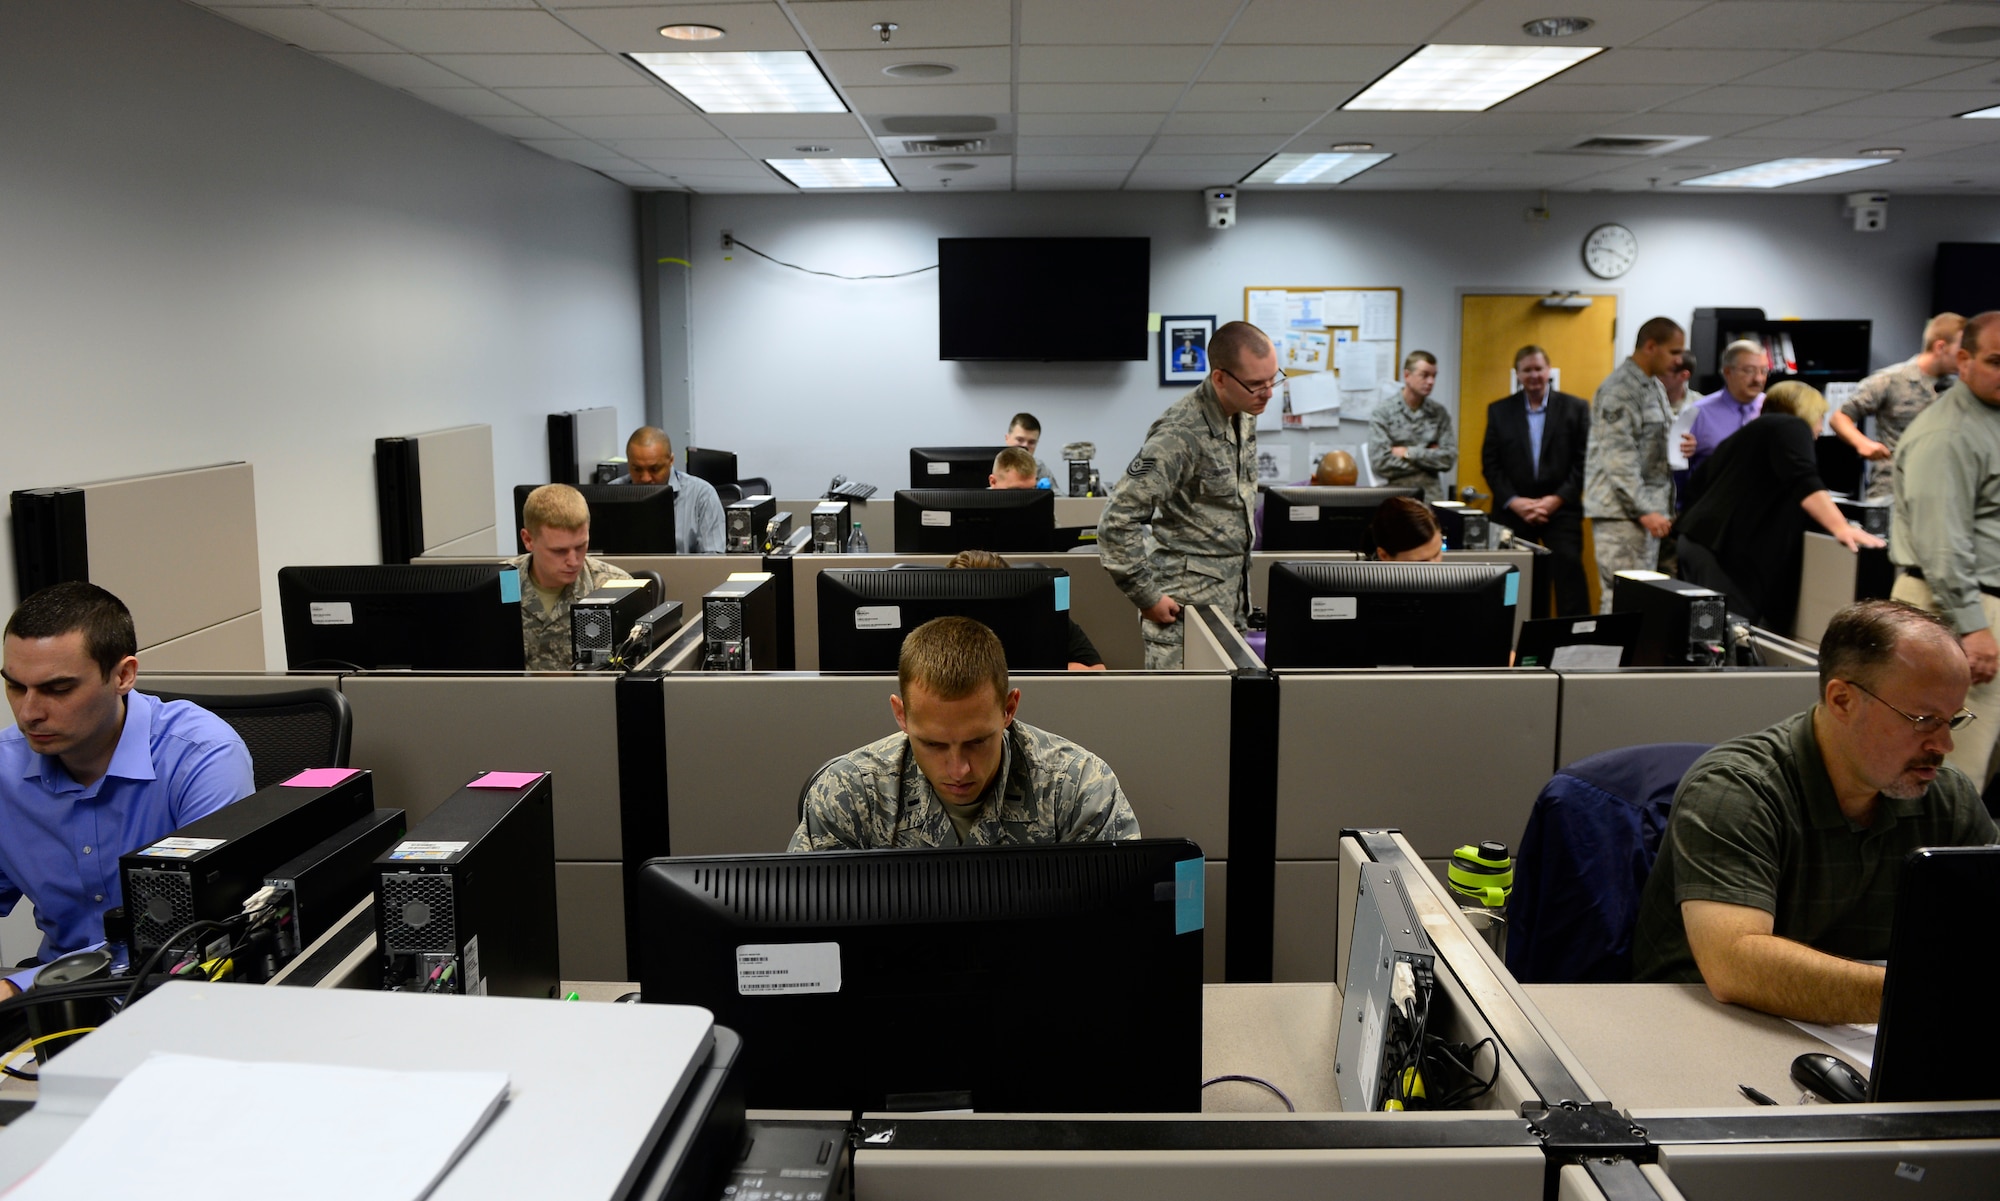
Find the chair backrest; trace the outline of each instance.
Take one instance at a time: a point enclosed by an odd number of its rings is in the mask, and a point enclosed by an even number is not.
[[[261,789],[280,782],[308,768],[348,767],[352,732],[351,706],[341,693],[328,687],[279,693],[231,695],[204,695],[185,693],[152,693],[164,700],[187,700],[215,714],[239,733],[251,755],[255,787]]]
[[[739,491],[739,499],[744,496],[773,495],[768,479],[761,477],[738,478],[736,485]]]
[[[725,505],[736,503],[743,499],[744,492],[737,484],[731,483],[714,485],[719,499]]]
[[[1589,756],[1560,769],[1539,794],[1516,854],[1514,891],[1508,903],[1507,964],[1511,973],[1523,983],[1624,982],[1631,978],[1631,945],[1641,895],[1656,858],[1678,782],[1709,746],[1693,742],[1634,746]]]

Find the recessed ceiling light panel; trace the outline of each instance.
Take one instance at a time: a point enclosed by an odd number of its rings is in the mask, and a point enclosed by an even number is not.
[[[661,27],[659,31],[662,36],[672,39],[686,41],[706,41],[718,39],[724,36],[725,31],[720,27],[702,24],[673,24]]]
[[[701,52],[635,53],[627,56],[677,91],[699,110],[708,113],[840,113],[848,111],[809,54],[802,51],[758,51],[754,52]]]
[[[1565,46],[1431,45],[1421,48],[1344,105],[1343,110],[1432,111],[1483,111],[1603,51],[1603,47]]]
[[[1523,24],[1522,30],[1527,36],[1539,38],[1555,38],[1573,36],[1592,27],[1595,23],[1591,18],[1574,16],[1558,16],[1532,20]]]
[[[894,188],[899,185],[880,158],[854,158],[816,159],[767,159],[765,163],[801,189]]]
[[[2000,119],[2000,105],[1990,107],[1961,114],[1962,119]]]
[[[1344,181],[1392,157],[1389,153],[1282,153],[1273,156],[1240,181],[1240,185],[1301,185],[1305,184],[1330,185]]]
[[[1882,165],[1886,160],[1879,158],[1801,158],[1777,159],[1680,181],[1678,186],[1733,188],[1774,188]]]
[[[1344,142],[1334,144],[1329,148],[1333,151],[1347,153],[1362,153],[1374,150],[1374,144],[1370,142]]]

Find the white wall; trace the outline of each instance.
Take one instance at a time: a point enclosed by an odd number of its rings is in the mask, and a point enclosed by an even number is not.
[[[694,202],[694,420],[696,443],[738,451],[745,474],[769,476],[780,495],[815,495],[836,470],[888,490],[907,485],[908,445],[997,443],[1012,412],[1030,409],[1044,424],[1044,460],[1070,440],[1095,440],[1106,474],[1123,469],[1152,419],[1185,389],[1159,387],[1157,364],[974,364],[937,361],[934,275],[894,281],[844,282],[791,272],[739,251],[727,262],[718,244],[722,228],[778,258],[842,274],[892,272],[934,263],[937,236],[1149,235],[1153,240],[1152,309],[1240,319],[1244,286],[1336,285],[1404,287],[1403,349],[1430,348],[1444,364],[1436,396],[1455,405],[1460,291],[1608,287],[1621,293],[1621,348],[1642,319],[1664,313],[1686,324],[1695,306],[1760,306],[1773,316],[1873,319],[1878,366],[1911,355],[1927,310],[1935,242],[2000,240],[2000,209],[1990,199],[1895,197],[1886,233],[1855,234],[1836,196],[1552,194],[1549,223],[1526,223],[1529,194],[1246,193],[1237,229],[1206,230],[1198,193],[837,196],[702,196]],[[1583,235],[1605,220],[1629,224],[1640,242],[1638,266],[1609,286],[1588,275],[1579,259]],[[1064,294],[1088,280],[1050,280],[1046,303],[1051,346],[1063,340]],[[1348,421],[1341,432],[1284,433],[1303,476],[1306,441],[1358,441],[1366,429]]]
[[[372,440],[476,421],[494,426],[497,512],[510,512],[513,484],[547,479],[545,414],[564,409],[615,404],[625,425],[639,423],[642,389],[635,209],[628,189],[175,0],[0,2],[0,449],[0,482],[7,490],[74,483],[243,458],[255,466],[269,664],[283,665],[274,574],[284,564],[379,562]],[[12,607],[12,551],[0,557],[0,592]]]

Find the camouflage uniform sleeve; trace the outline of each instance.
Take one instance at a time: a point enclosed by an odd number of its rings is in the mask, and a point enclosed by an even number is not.
[[[1891,373],[1886,371],[1870,375],[1859,384],[1855,391],[1838,411],[1857,423],[1866,417],[1879,413],[1890,391]]]
[[[1128,599],[1141,611],[1158,603],[1163,593],[1147,559],[1141,526],[1151,520],[1157,507],[1181,485],[1191,460],[1186,441],[1167,429],[1155,428],[1129,466],[1101,517],[1098,538],[1101,565]]]
[[[1430,472],[1441,473],[1452,470],[1457,462],[1458,453],[1452,419],[1448,410],[1438,403],[1434,408],[1439,425],[1437,440],[1438,444],[1435,448],[1411,446],[1407,451],[1408,461]]]
[[[830,765],[811,786],[805,801],[803,817],[787,848],[791,853],[850,849],[864,849],[869,845],[862,838],[862,809],[871,789],[865,773],[850,762],[843,760]]]
[[[1077,769],[1076,791],[1071,819],[1062,835],[1063,841],[1109,841],[1138,839],[1141,835],[1136,817],[1112,769],[1099,757],[1086,753]]]
[[[605,580],[632,578],[631,574],[623,568],[599,559],[587,557],[587,563],[595,586],[601,587]]]
[[[1379,399],[1369,421],[1368,457],[1371,469],[1376,477],[1386,482],[1389,478],[1407,472],[1408,468],[1397,460],[1390,452],[1394,436],[1390,429],[1388,405],[1393,402]]]
[[[1636,493],[1640,484],[1639,449],[1640,416],[1637,408],[1622,391],[1611,391],[1598,398],[1592,417],[1586,458],[1601,463],[1602,480],[1610,502],[1618,511],[1601,515],[1635,520],[1647,510],[1638,506]]]

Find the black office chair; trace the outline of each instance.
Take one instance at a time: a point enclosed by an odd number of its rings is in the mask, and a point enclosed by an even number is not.
[[[261,790],[310,768],[348,767],[352,732],[352,708],[341,693],[328,687],[276,693],[233,695],[204,695],[165,692],[151,693],[164,701],[187,700],[215,714],[239,733],[251,755],[255,787]]]
[[[761,477],[740,478],[734,483],[739,493],[739,499],[747,496],[774,495],[768,479]]]
[[[724,505],[735,504],[743,498],[743,491],[737,484],[733,483],[714,485],[719,498]]]

